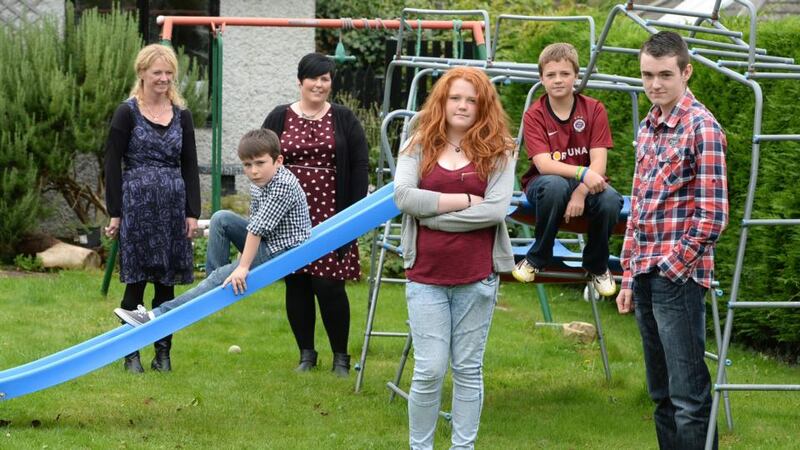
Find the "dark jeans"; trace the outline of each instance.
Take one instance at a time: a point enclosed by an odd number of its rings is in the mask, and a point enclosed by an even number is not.
[[[579,181],[555,175],[542,175],[533,180],[526,191],[526,196],[529,202],[534,208],[536,216],[535,241],[525,258],[535,267],[542,268],[549,264],[552,258],[554,242],[568,203],[573,191],[578,185]],[[587,242],[583,252],[583,268],[596,275],[604,273],[607,269],[609,254],[609,239],[614,226],[617,222],[623,203],[622,196],[609,185],[605,190],[597,194],[588,194],[585,200],[583,215],[588,219]]]
[[[705,344],[705,310],[704,297],[707,289],[690,279],[685,284],[676,284],[654,271],[634,277],[633,292],[636,319],[642,336],[648,391],[656,406],[654,417],[658,442],[661,449],[674,449],[687,450],[704,448],[711,406],[711,381],[709,372],[704,360]],[[718,444],[715,436],[715,449]]]

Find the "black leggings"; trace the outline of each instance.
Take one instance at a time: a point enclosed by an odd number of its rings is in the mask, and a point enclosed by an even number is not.
[[[319,303],[321,317],[329,339],[331,348],[334,353],[347,353],[348,339],[350,323],[350,309],[344,281],[326,279],[304,274],[294,274],[285,277],[286,293],[286,307],[288,319],[298,345],[299,349],[314,349],[314,334],[316,314],[315,307],[315,295]]]
[[[146,280],[135,283],[127,284],[120,307],[127,310],[135,310],[137,306],[143,304],[144,296],[144,292],[147,284]],[[169,286],[154,282],[153,284],[155,290],[154,297],[152,301],[152,308],[156,308],[163,303],[174,298],[174,286]]]

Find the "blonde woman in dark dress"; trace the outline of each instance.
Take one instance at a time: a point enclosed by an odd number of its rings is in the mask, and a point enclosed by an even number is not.
[[[105,166],[106,180],[106,200],[110,221],[104,232],[111,238],[119,238],[120,258],[120,280],[127,285],[120,305],[122,309],[133,310],[143,303],[144,290],[148,281],[154,285],[153,308],[173,298],[175,284],[189,284],[193,282],[193,256],[191,241],[201,211],[197,160],[192,116],[175,86],[178,75],[177,59],[171,47],[153,43],[140,50],[134,65],[137,76],[129,98],[120,104],[114,114],[106,146]],[[152,369],[163,372],[171,370],[170,352],[172,339],[171,334],[155,342],[155,356],[151,364]],[[138,351],[125,357],[124,367],[130,372],[141,373],[143,369]]]

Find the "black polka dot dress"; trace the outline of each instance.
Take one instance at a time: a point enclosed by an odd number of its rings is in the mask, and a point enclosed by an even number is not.
[[[331,109],[320,119],[312,120],[301,118],[291,108],[287,108],[284,130],[281,135],[281,146],[284,157],[284,164],[299,180],[307,198],[312,225],[315,226],[336,214],[336,167],[333,117]],[[340,260],[336,251],[327,254],[296,272],[333,280],[357,280],[361,277],[357,246],[352,244]]]

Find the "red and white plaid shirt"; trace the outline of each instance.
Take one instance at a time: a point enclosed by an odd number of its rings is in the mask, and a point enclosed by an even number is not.
[[[725,156],[727,144],[724,133],[714,117],[687,89],[669,115],[663,118],[659,107],[653,106],[640,126],[636,148],[636,167],[631,198],[631,211],[627,224],[621,259],[624,270],[622,288],[631,290],[634,277],[657,268],[664,276],[682,285],[690,278],[702,286],[710,287],[713,277],[713,256],[715,244],[728,222],[728,198]]]

